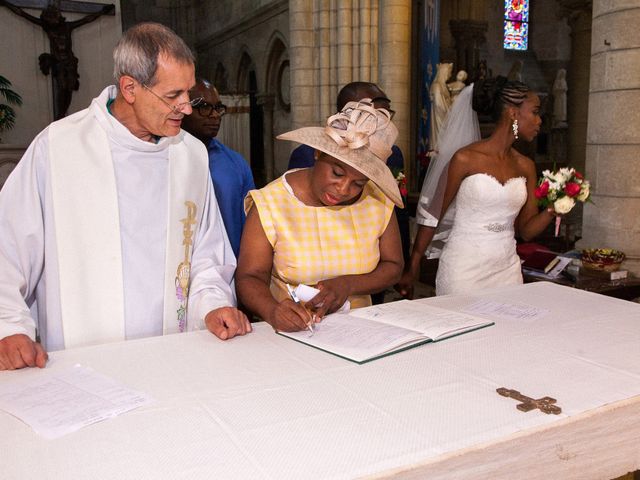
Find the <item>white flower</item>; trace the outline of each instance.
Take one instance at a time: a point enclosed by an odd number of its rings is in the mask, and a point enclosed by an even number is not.
[[[556,178],[563,183],[567,181],[572,177],[575,170],[571,168],[560,168],[557,174],[556,173]]]
[[[569,212],[575,205],[575,200],[569,196],[565,196],[558,199],[554,202],[554,209],[557,213],[561,214],[565,214]]]
[[[590,192],[590,185],[588,181],[584,181],[581,185],[581,188],[579,193],[576,197],[578,201],[584,202],[588,199]]]

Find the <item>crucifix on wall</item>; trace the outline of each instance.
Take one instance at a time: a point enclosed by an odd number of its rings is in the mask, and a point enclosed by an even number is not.
[[[54,121],[65,116],[71,102],[72,92],[79,90],[78,58],[73,54],[71,35],[73,30],[94,20],[103,15],[115,13],[115,4],[102,4],[74,1],[66,1],[28,0],[9,2],[5,0],[0,0],[0,6],[5,6],[18,15],[41,27],[48,36],[50,43],[50,53],[42,53],[39,57],[39,65],[43,74],[52,76]],[[74,21],[66,21],[61,11],[87,13],[84,17]],[[43,9],[41,15],[37,17],[25,12],[23,8]]]

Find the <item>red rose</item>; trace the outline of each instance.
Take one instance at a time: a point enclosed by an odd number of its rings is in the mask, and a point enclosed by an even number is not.
[[[581,188],[580,185],[574,182],[568,182],[565,186],[564,191],[569,197],[573,197],[580,193]]]
[[[545,198],[548,193],[549,189],[549,183],[546,179],[542,184],[535,189],[535,195],[537,199],[541,199]]]
[[[583,175],[579,172],[578,171],[574,171],[574,175],[577,179],[581,180],[584,179]]]

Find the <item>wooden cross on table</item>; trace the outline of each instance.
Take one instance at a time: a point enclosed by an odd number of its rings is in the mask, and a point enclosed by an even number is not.
[[[562,410],[559,406],[555,405],[556,399],[546,396],[539,399],[533,399],[522,394],[518,391],[502,387],[495,390],[502,396],[512,398],[522,402],[515,407],[523,412],[527,412],[536,409],[540,409],[543,413],[550,414],[560,414]]]

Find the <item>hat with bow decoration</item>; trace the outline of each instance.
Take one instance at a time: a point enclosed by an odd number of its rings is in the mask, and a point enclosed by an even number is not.
[[[396,180],[385,162],[392,153],[392,148],[398,135],[398,130],[392,122],[390,113],[385,109],[376,109],[370,99],[363,99],[357,102],[348,102],[340,112],[328,118],[326,127],[305,127],[279,135],[278,139],[293,141],[304,144],[323,152],[347,164],[367,177],[396,205],[402,208],[403,203]]]

